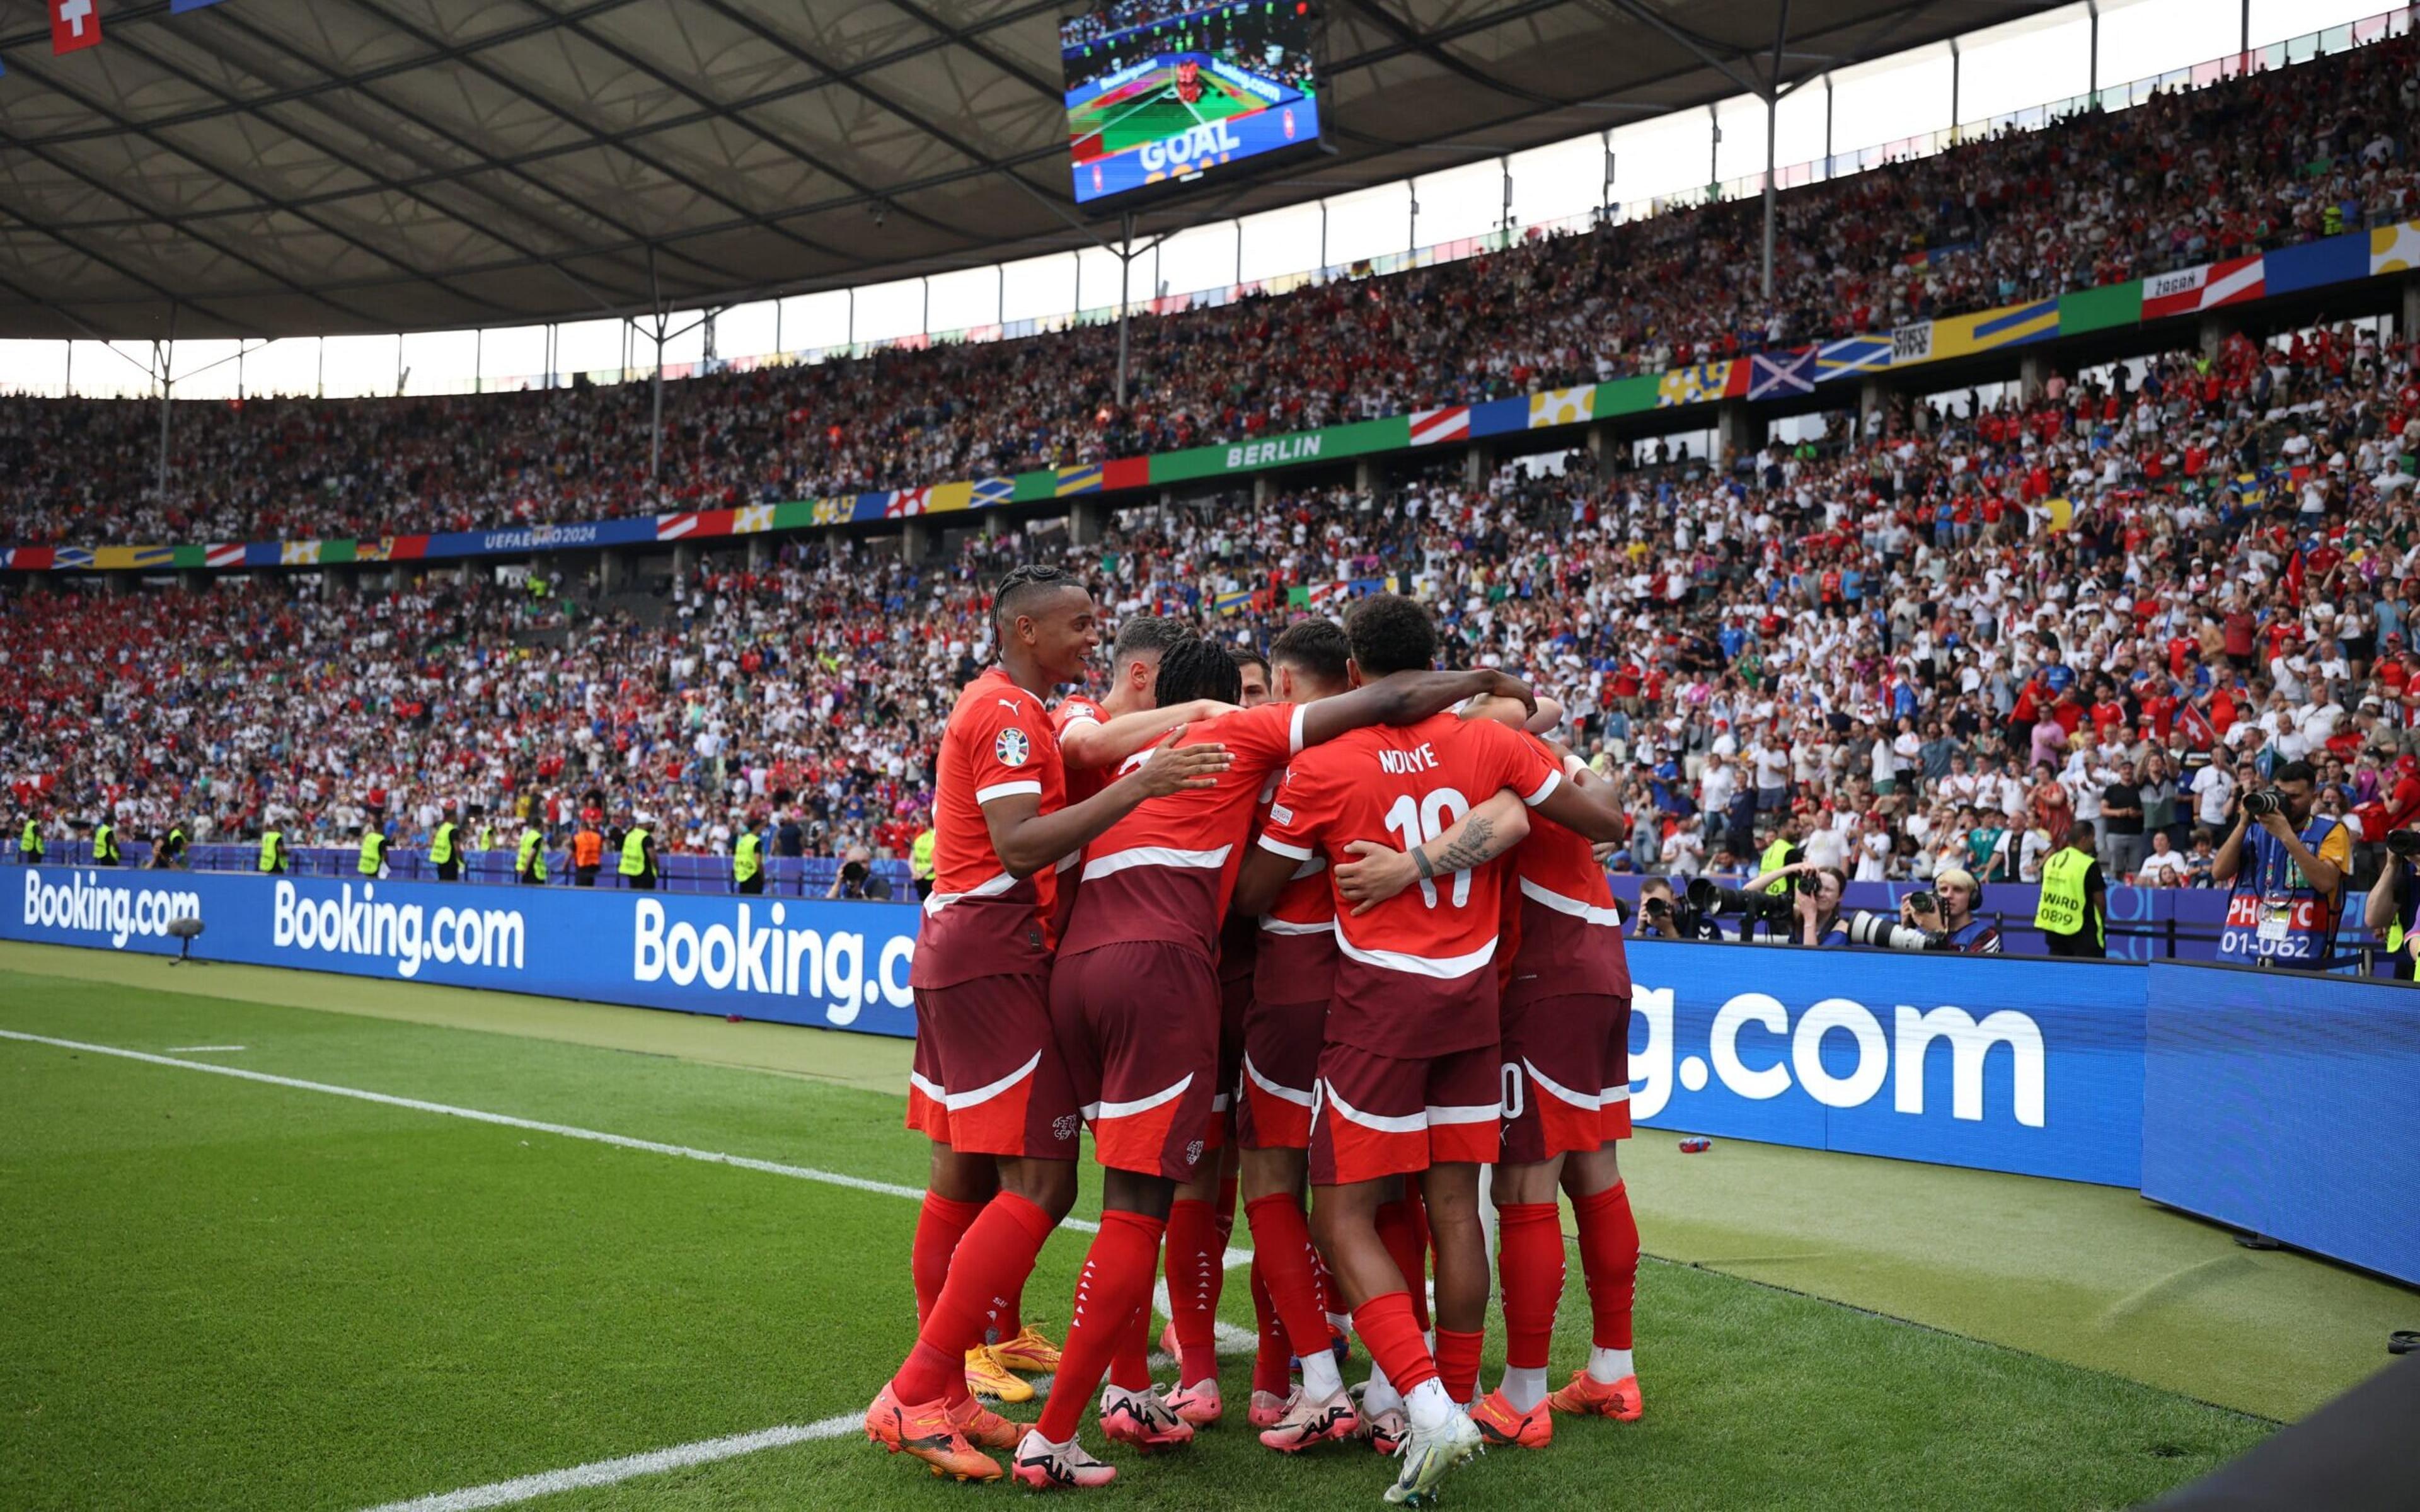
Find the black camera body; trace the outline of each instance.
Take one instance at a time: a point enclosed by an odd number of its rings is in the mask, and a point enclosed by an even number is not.
[[[1686,895],[1690,908],[1702,918],[1736,917],[1741,922],[1744,933],[1760,923],[1776,932],[1788,933],[1794,918],[1793,888],[1776,894],[1761,889],[1745,891],[1722,887],[1700,876],[1689,882]],[[1783,880],[1794,884],[1796,876]]]
[[[1926,913],[1939,913],[1941,906],[1941,901],[1937,893],[1930,890],[1921,890],[1908,895],[1905,901],[1913,911]]]
[[[2282,814],[2285,810],[2286,801],[2282,793],[2274,789],[2258,789],[2246,794],[2242,801],[2243,812],[2256,819],[2272,815]]]
[[[2392,854],[2406,860],[2420,857],[2420,828],[2401,828],[2389,831],[2384,839],[2385,845]]]

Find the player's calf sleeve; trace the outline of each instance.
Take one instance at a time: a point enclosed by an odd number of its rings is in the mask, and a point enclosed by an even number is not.
[[[1001,1299],[1022,1287],[1055,1223],[1047,1212],[1023,1196],[1004,1191],[988,1201],[960,1240],[946,1280],[920,1329],[918,1344],[893,1381],[893,1390],[903,1403],[915,1404],[939,1399],[948,1394],[954,1381],[963,1385],[965,1351],[997,1324]],[[1144,1257],[1146,1290],[1151,1257]]]
[[[1548,1364],[1553,1324],[1565,1281],[1565,1257],[1558,1204],[1506,1204],[1498,1207],[1498,1269],[1507,1343],[1506,1364],[1513,1368],[1543,1368]]]
[[[911,1251],[911,1273],[917,1302],[917,1315],[920,1327],[929,1315],[945,1284],[951,1258],[964,1234],[983,1211],[984,1204],[955,1201],[928,1192],[923,1196]]]
[[[1214,1327],[1219,1282],[1223,1274],[1223,1245],[1218,1237],[1216,1210],[1208,1200],[1181,1198],[1172,1202],[1167,1227],[1166,1269],[1170,1312],[1182,1359],[1178,1363],[1178,1382],[1187,1386],[1216,1376]]]
[[[1355,1327],[1374,1359],[1398,1391],[1407,1396],[1422,1383],[1438,1379],[1438,1370],[1423,1338],[1423,1332],[1413,1315],[1407,1292],[1389,1292],[1367,1301],[1354,1311]]]
[[[1253,1390],[1285,1397],[1290,1386],[1290,1350],[1274,1302],[1264,1282],[1260,1257],[1256,1254],[1249,1269],[1249,1283],[1256,1321],[1257,1344],[1253,1371]]]
[[[1056,1377],[1037,1428],[1052,1443],[1064,1443],[1075,1435],[1082,1414],[1115,1357],[1125,1349],[1139,1312],[1147,1330],[1150,1294],[1164,1222],[1130,1211],[1106,1209],[1078,1276],[1071,1323]]]
[[[1592,1315],[1592,1341],[1597,1348],[1629,1350],[1633,1346],[1632,1319],[1639,1249],[1638,1233],[1624,1183],[1618,1182],[1606,1190],[1575,1200],[1579,1251]]]
[[[1379,1238],[1404,1276],[1415,1317],[1424,1332],[1431,1324],[1427,1298],[1427,1234],[1417,1196],[1382,1204],[1376,1209],[1375,1225]]]
[[[1247,1218],[1266,1288],[1272,1298],[1293,1354],[1303,1359],[1329,1348],[1328,1327],[1315,1274],[1317,1257],[1310,1237],[1307,1218],[1298,1197],[1281,1193],[1256,1199],[1246,1206]]]
[[[1458,1404],[1467,1404],[1476,1396],[1483,1337],[1480,1331],[1462,1332],[1441,1328],[1436,1329],[1434,1361],[1438,1379],[1452,1400]]]

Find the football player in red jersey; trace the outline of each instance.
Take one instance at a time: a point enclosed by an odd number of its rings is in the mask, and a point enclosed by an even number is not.
[[[1506,965],[1501,1012],[1503,1075],[1509,1100],[1492,1192],[1498,1211],[1500,1288],[1507,1333],[1507,1369],[1503,1383],[1474,1409],[1473,1419],[1490,1444],[1544,1447],[1553,1438],[1549,1410],[1636,1421],[1642,1403],[1632,1363],[1632,1308],[1638,1253],[1637,1231],[1616,1158],[1616,1145],[1630,1134],[1627,1065],[1631,980],[1610,890],[1589,839],[1543,818],[1510,854],[1512,887],[1504,896],[1506,933],[1516,941]],[[1547,1350],[1565,1276],[1558,1190],[1573,1199],[1592,1317],[1594,1346],[1588,1365],[1550,1396],[1546,1389]],[[1373,907],[1416,884],[1419,861],[1405,850],[1357,842],[1357,859],[1338,868],[1336,888],[1358,907]],[[1512,728],[1551,727],[1561,712],[1544,700],[1535,714],[1515,702],[1489,701],[1465,709],[1466,717],[1490,717]],[[1585,788],[1602,782],[1575,756],[1557,750],[1566,779]],[[1432,865],[1463,837],[1450,831],[1421,847]]]
[[[1154,745],[1178,726],[1224,712],[1230,706],[1202,702],[1163,709],[1155,699],[1154,688],[1160,659],[1166,648],[1192,636],[1183,622],[1162,616],[1136,615],[1122,622],[1111,644],[1109,687],[1098,698],[1078,691],[1060,701],[1051,713],[1065,769],[1068,803],[1080,802],[1107,785],[1115,768],[1134,753]]]
[[[868,1438],[960,1479],[998,1479],[1001,1466],[975,1446],[1010,1447],[1015,1427],[977,1405],[966,1387],[966,1352],[995,1326],[1004,1296],[1020,1288],[1042,1244],[1074,1199],[1078,1104],[1050,1030],[1047,981],[1057,865],[1149,797],[1213,784],[1230,759],[1215,742],[1155,748],[1091,800],[1064,805],[1063,767],[1042,699],[1054,687],[1079,679],[1099,643],[1092,594],[1059,568],[1028,565],[1010,571],[995,592],[992,615],[1001,661],[964,688],[945,726],[936,770],[936,887],[927,899],[910,979],[919,1015],[908,1121],[933,1140],[931,1173],[912,1255],[921,1324],[916,1348],[866,1412]]]
[[[1225,1275],[1225,1250],[1233,1230],[1238,1194],[1238,1162],[1233,1135],[1235,1093],[1242,1055],[1242,1028],[1253,984],[1254,921],[1230,917],[1218,938],[1218,965],[1221,1010],[1219,1059],[1208,1143],[1219,1159],[1179,1186],[1171,1209],[1164,1249],[1171,1319],[1162,1336],[1162,1350],[1178,1362],[1177,1391],[1169,1397],[1173,1411],[1197,1427],[1217,1422],[1223,1410],[1217,1383],[1215,1328]],[[1240,645],[1226,648],[1240,678],[1239,706],[1252,709],[1271,701],[1269,663],[1259,652]],[[1264,785],[1264,797],[1274,792],[1274,775]]]
[[[1152,696],[1159,657],[1166,647],[1191,635],[1180,622],[1160,616],[1138,615],[1124,620],[1111,644],[1109,689],[1097,700],[1080,691],[1064,698],[1050,711],[1064,772],[1066,804],[1081,803],[1107,785],[1117,764],[1167,736],[1176,726],[1228,711],[1229,705],[1200,702],[1163,710]],[[991,1342],[978,1342],[967,1354],[969,1390],[1014,1403],[1032,1399],[1034,1389],[1012,1372],[1040,1373],[1057,1370],[1060,1350],[1023,1319],[1021,1288],[1001,1298]],[[1063,872],[1076,856],[1062,857],[1055,922],[1063,923],[1074,890]]]
[[[1198,1172],[1207,1144],[1219,1048],[1220,1015],[1215,955],[1229,889],[1249,833],[1263,782],[1306,748],[1373,721],[1419,723],[1483,690],[1527,701],[1525,687],[1495,671],[1438,673],[1420,669],[1312,705],[1265,704],[1209,719],[1187,733],[1225,748],[1233,761],[1207,790],[1179,792],[1140,805],[1086,848],[1078,895],[1050,978],[1051,1020],[1105,1173],[1103,1218],[1078,1281],[1076,1306],[1061,1368],[1040,1422],[1017,1445],[1015,1473],[1034,1488],[1101,1486],[1115,1475],[1075,1443],[1080,1412],[1096,1381],[1111,1374],[1100,1401],[1103,1430],[1112,1439],[1148,1450],[1187,1443],[1194,1428],[1151,1390],[1146,1359],[1151,1280],[1176,1184]],[[1161,702],[1241,697],[1236,662],[1217,643],[1196,639],[1165,651],[1156,686]]]
[[[1475,1395],[1489,1267],[1478,1210],[1478,1168],[1497,1159],[1501,1100],[1497,953],[1501,864],[1453,854],[1422,877],[1418,888],[1337,920],[1338,964],[1318,1066],[1310,1149],[1313,1230],[1353,1308],[1357,1329],[1405,1404],[1408,1426],[1390,1502],[1427,1499],[1449,1470],[1479,1449],[1482,1437],[1460,1404]],[[1623,816],[1573,787],[1538,746],[1493,722],[1439,716],[1404,728],[1362,728],[1293,761],[1258,846],[1236,883],[1236,907],[1264,910],[1301,863],[1324,856],[1333,870],[1356,841],[1419,846],[1499,790],[1594,841],[1620,838]],[[1413,599],[1385,594],[1357,602],[1346,623],[1357,680],[1432,666],[1438,641],[1429,610]],[[1376,1228],[1388,1178],[1418,1174],[1435,1244],[1437,1353],[1432,1357],[1412,1311],[1404,1277]],[[1484,845],[1494,826],[1473,823],[1466,841]]]

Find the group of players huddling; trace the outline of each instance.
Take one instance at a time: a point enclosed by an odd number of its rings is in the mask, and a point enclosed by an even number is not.
[[[1437,633],[1423,605],[1393,594],[1358,600],[1345,622],[1299,621],[1261,658],[1152,617],[1121,625],[1106,695],[1045,702],[1086,676],[1101,640],[1091,593],[1056,568],[1027,566],[1002,579],[992,609],[999,662],[964,687],[947,721],[937,767],[935,879],[910,975],[919,1024],[907,1121],[932,1139],[931,1176],[913,1246],[919,1340],[865,1415],[869,1438],[961,1480],[1014,1475],[1032,1488],[1097,1488],[1117,1474],[1078,1444],[1079,1419],[1096,1386],[1102,1434],[1147,1452],[1176,1447],[1222,1415],[1212,1331],[1239,1186],[1252,1241],[1251,1287],[1261,1329],[1249,1420],[1272,1450],[1363,1441],[1402,1458],[1387,1501],[1419,1502],[1483,1444],[1545,1447],[1554,1412],[1637,1419],[1630,1315],[1639,1243],[1614,1150],[1627,1134],[1628,973],[1606,879],[1593,849],[1627,829],[1580,761],[1540,737],[1560,712],[1502,673],[1434,671]],[[1073,1206],[1080,1125],[1104,1169],[1104,1211],[1078,1278],[1063,1352],[1022,1321],[1021,1294],[1042,1243]],[[1558,1191],[1572,1197],[1594,1330],[1588,1364],[1550,1395],[1547,1350],[1565,1275]],[[1508,1369],[1495,1391],[1478,1392],[1489,1268],[1479,1175],[1493,1165]],[[1148,1324],[1164,1239],[1176,1383],[1153,1387]],[[1010,1369],[1056,1371],[1038,1424],[1013,1424],[976,1398],[1032,1395]],[[1348,1325],[1373,1360],[1368,1383],[1349,1391],[1341,1377]]]

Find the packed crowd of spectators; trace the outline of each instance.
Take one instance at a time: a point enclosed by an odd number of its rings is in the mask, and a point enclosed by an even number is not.
[[[985,587],[1015,562],[1047,555],[1093,580],[1108,615],[1177,614],[1221,637],[1261,644],[1295,617],[1386,583],[1436,606],[1451,660],[1515,669],[1566,700],[1575,744],[1618,783],[1635,827],[1616,867],[1677,875],[1749,868],[1777,831],[1855,879],[1921,879],[1958,866],[1985,880],[2029,880],[2071,824],[2087,825],[2111,883],[2201,884],[2237,790],[2293,759],[2319,766],[2320,812],[2350,818],[2368,845],[2420,816],[2420,384],[2413,346],[2347,325],[2051,382],[2034,396],[1833,420],[1831,435],[1741,455],[1600,471],[1579,452],[1554,467],[1509,466],[1476,492],[1442,473],[1404,479],[1377,498],[1345,489],[1129,511],[1101,545],[1075,547],[1062,528],[958,532],[941,559],[910,567],[886,543],[807,537],[759,569],[710,557],[648,617],[432,577],[396,594],[321,600],[310,580],[162,595],[54,593],[0,599],[0,775],[54,827],[108,814],[132,839],[181,822],[197,840],[247,837],[274,823],[298,842],[347,842],[372,803],[423,834],[448,802],[562,821],[589,787],[651,825],[667,851],[724,849],[741,817],[778,810],[814,854],[903,852],[928,812],[934,746],[952,694],[990,655]]]
[[[465,396],[335,401],[279,397],[174,406],[168,497],[153,498],[158,408],[133,401],[0,398],[0,541],[25,544],[293,539],[563,522],[909,486],[1136,455],[1644,372],[2083,288],[2416,214],[2411,122],[2420,118],[2420,42],[2400,39],[2291,68],[1988,140],[1780,195],[1775,295],[1759,292],[1760,208],[1753,200],[1531,240],[1506,252],[1385,277],[1347,279],[1133,322],[1131,400],[1116,403],[1117,332],[1098,325],[1004,342],[881,350],[852,360],[720,374],[666,384],[662,481],[651,479],[648,384]]]

